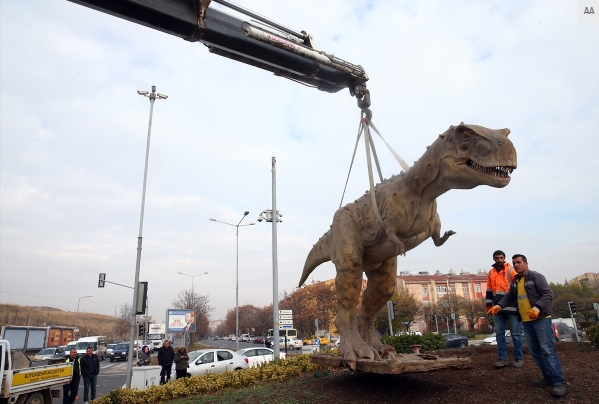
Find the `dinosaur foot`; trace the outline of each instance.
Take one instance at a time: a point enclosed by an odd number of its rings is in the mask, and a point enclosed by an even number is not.
[[[344,361],[350,369],[355,370],[357,358],[375,360],[380,360],[381,358],[377,349],[362,339],[358,330],[356,318],[352,318],[350,321],[350,329],[346,332],[340,332],[340,340],[341,340],[339,349],[340,353],[344,357]],[[380,344],[382,349],[382,344]]]

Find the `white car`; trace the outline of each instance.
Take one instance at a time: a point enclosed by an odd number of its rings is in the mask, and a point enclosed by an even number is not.
[[[215,373],[223,373],[227,371],[234,371],[249,368],[249,359],[229,350],[225,349],[213,348],[215,349],[205,349],[189,352],[189,365],[188,372],[193,376],[202,375],[208,372]],[[172,375],[176,377],[175,365],[173,367]]]
[[[496,332],[493,332],[491,335],[483,340],[483,345],[497,345],[496,336]],[[506,339],[506,343],[512,343],[511,333],[510,330],[506,330],[505,333]]]
[[[258,348],[247,348],[239,350],[238,353],[243,357],[248,359],[248,363],[250,367],[260,366],[265,363],[272,361],[274,357],[274,350],[267,348],[262,347]],[[284,352],[280,352],[280,359],[285,359],[286,357]]]
[[[291,338],[287,338],[287,345],[288,349],[294,350],[295,349],[299,349],[303,346],[303,342],[299,339],[293,338],[289,337]],[[280,346],[282,345],[283,349],[285,346],[281,338],[280,342]]]

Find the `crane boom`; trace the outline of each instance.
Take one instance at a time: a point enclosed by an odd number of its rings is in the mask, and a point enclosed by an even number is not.
[[[313,37],[304,31],[298,32],[225,0],[211,0],[244,15],[240,16],[210,5],[210,0],[68,0],[81,5],[176,36],[191,42],[201,42],[207,46],[210,52],[269,71],[275,74],[316,88],[328,92],[336,92],[347,87],[352,96],[363,94],[368,76],[361,66],[352,64],[327,53],[315,49]]]

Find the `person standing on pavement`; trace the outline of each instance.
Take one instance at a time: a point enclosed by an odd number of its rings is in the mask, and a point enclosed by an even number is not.
[[[160,374],[161,379],[159,384],[163,384],[171,380],[170,379],[172,369],[172,365],[174,360],[175,354],[173,349],[170,345],[170,340],[165,340],[162,347],[158,351],[158,360],[159,364],[162,368]]]
[[[140,361],[143,361],[143,365],[141,366],[149,366],[151,363],[151,357],[149,349],[150,348],[146,345],[144,345],[140,353],[140,358],[139,356]]]
[[[186,371],[189,367],[189,357],[186,351],[185,347],[181,346],[176,352],[174,362],[175,360],[176,378],[178,379],[184,377],[188,377],[192,376]]]
[[[94,400],[96,396],[97,377],[100,371],[100,367],[98,355],[93,353],[93,347],[87,346],[86,353],[80,360],[81,372],[84,382],[84,403],[88,404],[90,400],[89,390],[91,390],[91,400]]]
[[[552,323],[551,319],[554,294],[545,277],[539,273],[528,269],[527,258],[521,254],[517,254],[512,257],[513,266],[517,275],[512,283],[508,294],[490,309],[490,313],[495,314],[512,303],[517,301],[518,310],[523,322],[528,347],[544,378],[533,382],[534,387],[543,387],[552,386],[552,394],[557,397],[563,396],[566,390],[564,377],[560,361],[555,349]]]
[[[508,353],[505,332],[507,322],[512,337],[514,348],[514,361],[511,366],[520,367],[523,365],[523,347],[522,338],[520,332],[518,308],[515,301],[494,315],[494,320],[498,353],[498,361],[493,365],[497,368],[502,368],[510,365],[508,358]],[[493,253],[493,259],[495,262],[492,269],[488,273],[487,279],[486,302],[486,307],[488,315],[491,307],[497,304],[509,291],[510,285],[515,277],[516,273],[509,263],[505,262],[505,252],[498,250]]]
[[[71,349],[70,355],[66,360],[67,363],[73,363],[72,378],[69,384],[65,384],[63,387],[63,404],[73,404],[77,396],[78,391],[81,377],[81,359],[77,355],[77,349]]]

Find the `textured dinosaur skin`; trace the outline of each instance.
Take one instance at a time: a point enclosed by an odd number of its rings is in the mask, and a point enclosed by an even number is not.
[[[340,353],[348,367],[355,369],[356,358],[380,360],[382,352],[388,352],[390,347],[381,344],[375,334],[373,324],[376,313],[382,308],[396,291],[397,257],[414,248],[430,237],[437,247],[443,245],[454,232],[449,230],[441,236],[441,222],[437,211],[436,198],[452,189],[470,189],[480,185],[486,185],[498,188],[506,187],[510,180],[510,174],[517,165],[515,148],[508,138],[509,129],[494,130],[479,126],[462,124],[453,126],[440,135],[408,172],[393,176],[375,187],[376,202],[384,223],[384,228],[375,216],[369,191],[357,200],[342,207],[335,213],[331,227],[314,246],[307,257],[299,285],[303,284],[314,269],[322,263],[332,260],[336,267],[337,318],[336,325],[340,333]],[[362,295],[360,314],[356,317],[358,303],[362,286],[363,272],[368,277],[368,284]]]

